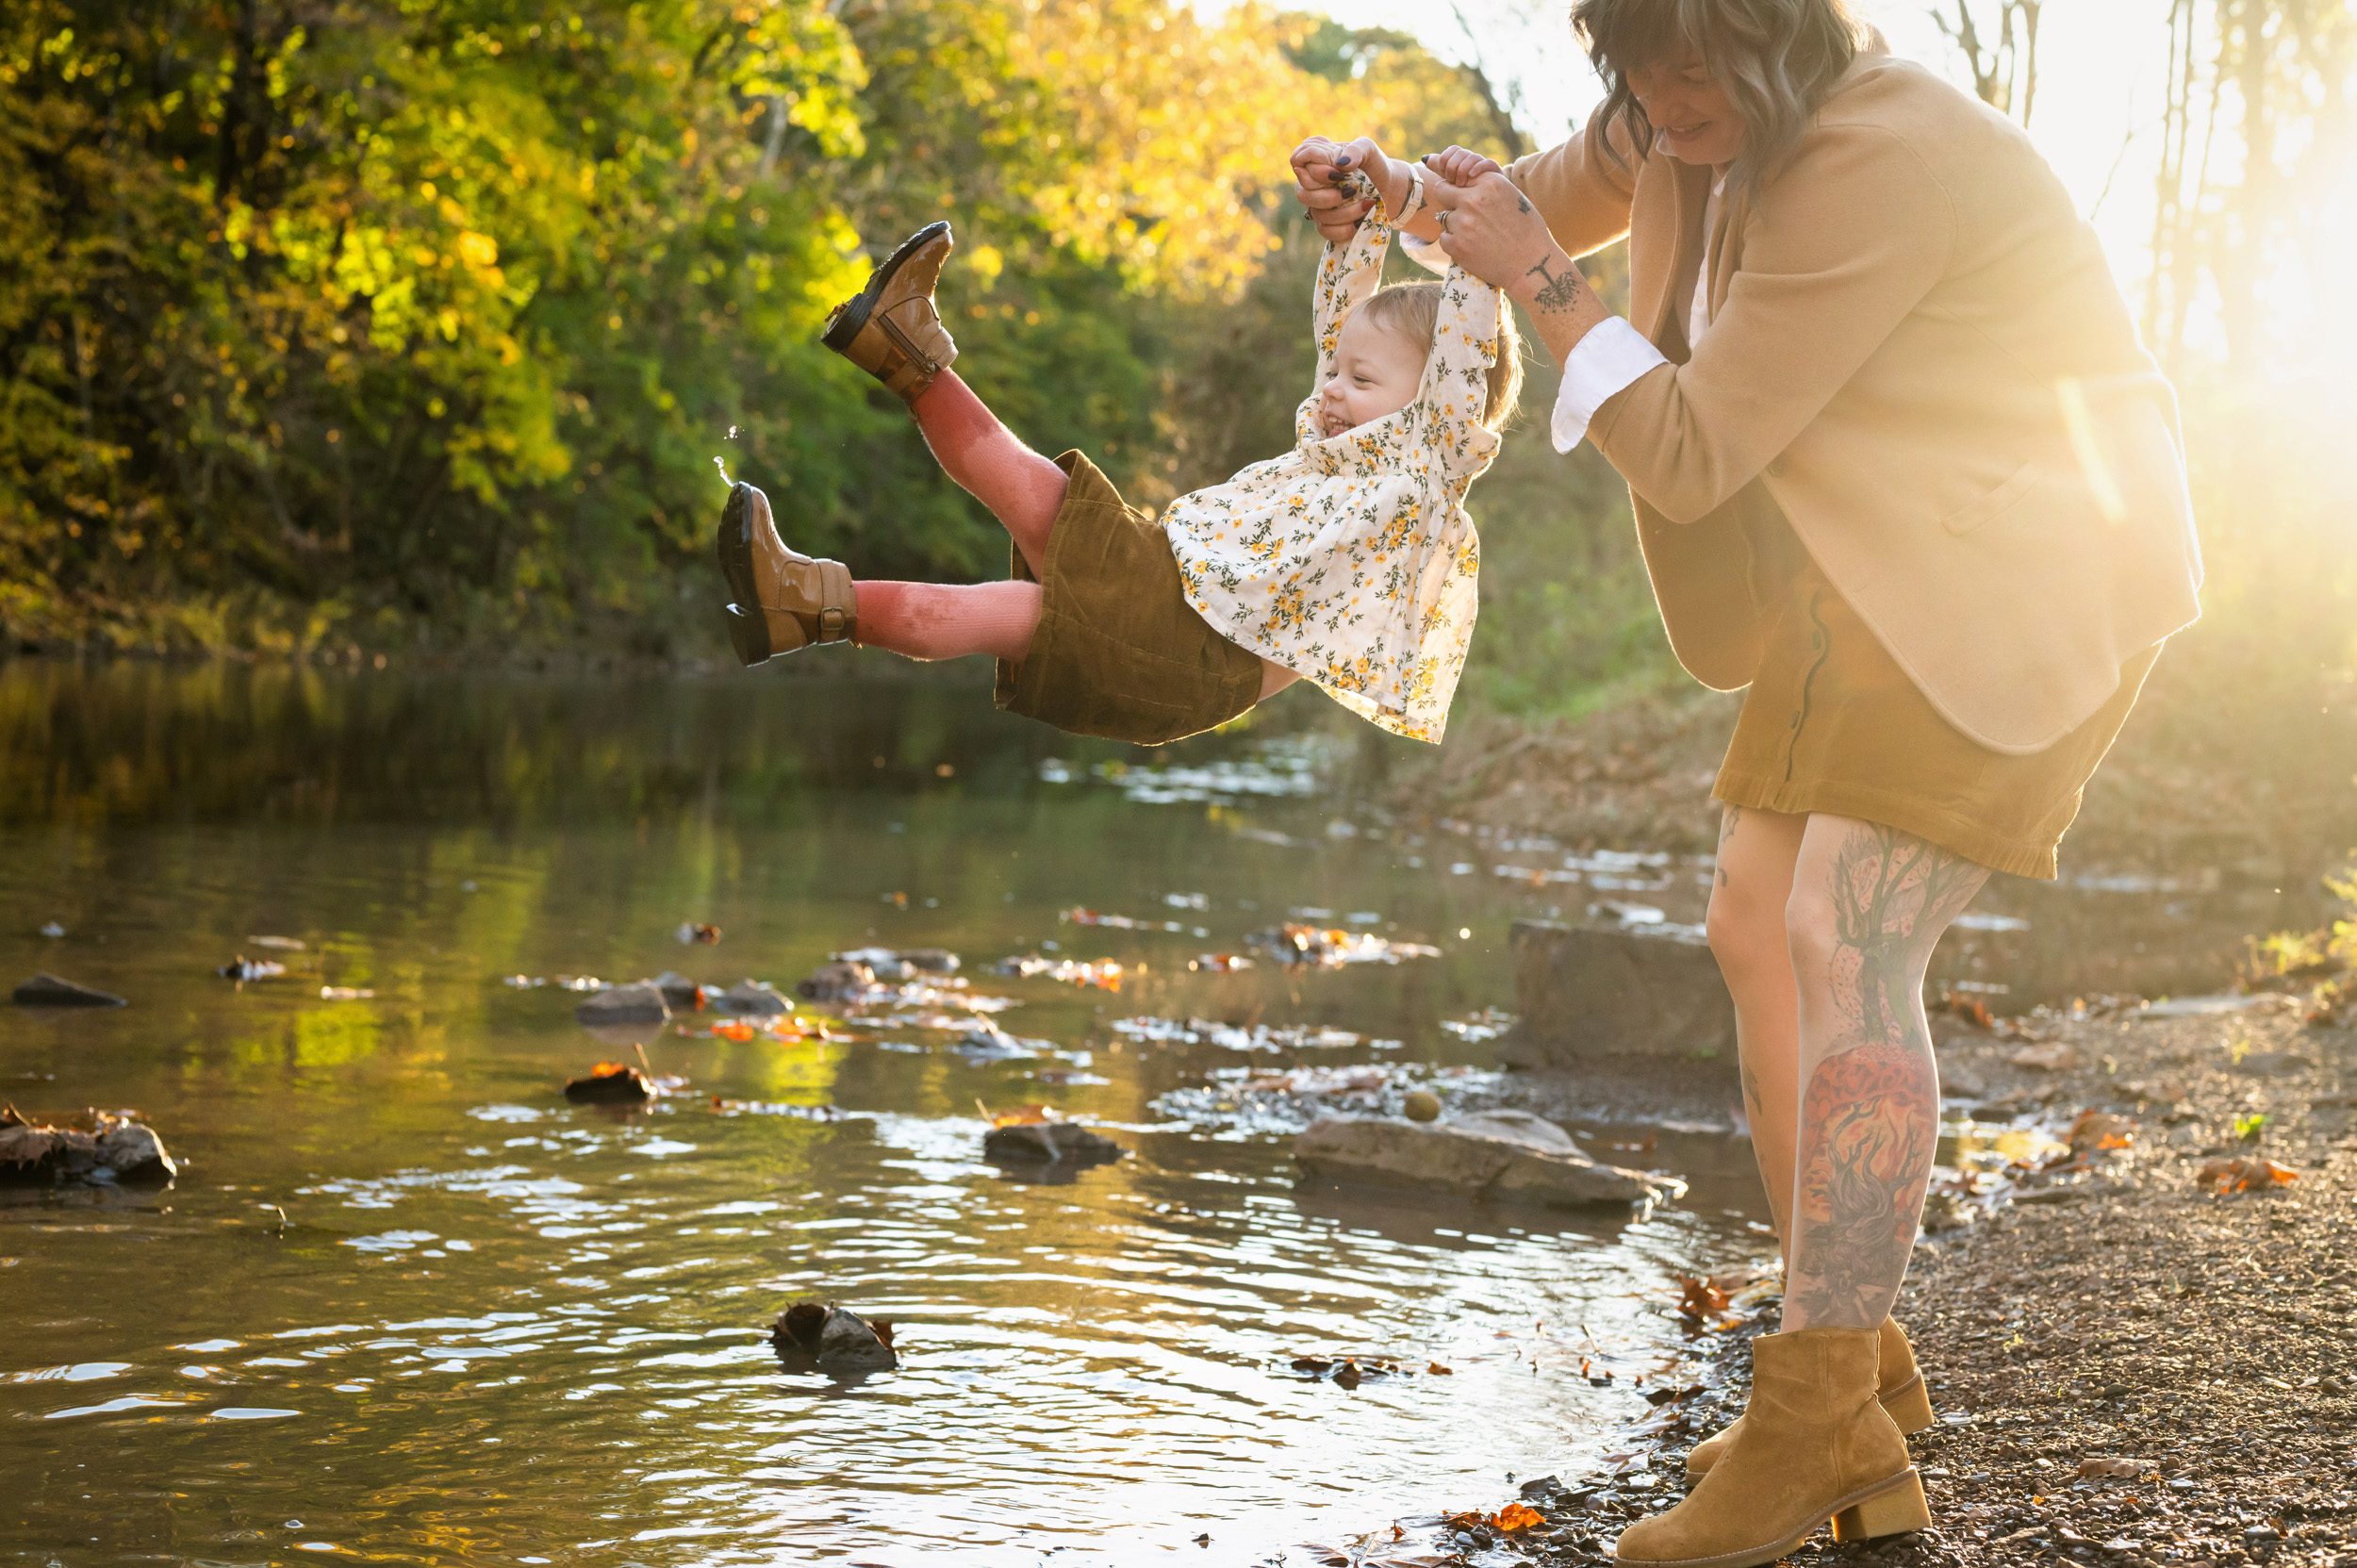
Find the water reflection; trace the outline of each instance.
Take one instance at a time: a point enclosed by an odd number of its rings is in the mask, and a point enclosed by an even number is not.
[[[1182,1110],[1221,1067],[1415,1062],[1444,1086],[1493,1063],[1489,1027],[1446,1029],[1511,999],[1504,936],[1512,917],[1610,896],[1700,908],[1696,866],[1390,832],[1300,788],[1331,740],[1302,703],[1272,765],[1263,731],[1178,748],[1160,779],[990,710],[973,689],[796,681],[430,676],[23,664],[0,666],[0,964],[57,969],[134,999],[119,1013],[0,1018],[0,1081],[30,1112],[136,1105],[162,1130],[187,1172],[172,1190],[0,1207],[0,1547],[105,1562],[361,1552],[387,1562],[958,1562],[1140,1561],[1211,1535],[1222,1561],[1327,1531],[1495,1498],[1504,1477],[1574,1465],[1646,1407],[1635,1386],[1674,1340],[1670,1275],[1755,1256],[1742,1147],[1712,1132],[1663,1136],[1657,1156],[1698,1177],[1686,1205],[1593,1225],[1298,1187],[1271,1131]],[[573,994],[503,977],[595,974],[793,982],[837,950],[944,946],[1054,1055],[981,1061],[915,1022],[842,1041],[654,1035],[650,1063],[690,1087],[641,1114],[568,1108],[556,1089],[613,1048],[573,1026]],[[977,1104],[1044,1102],[1115,1128],[1130,1157],[1063,1184],[1023,1181],[982,1162]],[[781,1370],[764,1340],[785,1302],[818,1294],[898,1323],[903,1371],[853,1383]],[[1439,949],[1436,956],[1325,972],[1201,965],[1297,912]],[[2007,904],[2032,930],[1985,929],[1959,960],[2013,982],[2071,916]],[[1454,1370],[1338,1388],[1287,1373],[1300,1353],[1384,1355]],[[1122,966],[1120,992],[984,972],[996,959],[1023,953]],[[260,933],[292,938],[286,977],[237,986],[212,973]],[[1115,1028],[1137,1017],[1212,1020],[1228,1031]],[[717,948],[682,946],[681,921],[718,924]]]

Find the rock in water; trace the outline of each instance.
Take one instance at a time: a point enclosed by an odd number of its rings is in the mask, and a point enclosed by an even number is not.
[[[0,1185],[71,1183],[165,1184],[177,1177],[177,1167],[154,1131],[129,1117],[95,1113],[96,1132],[27,1123],[12,1106],[0,1106]]]
[[[13,989],[12,999],[17,1005],[28,1007],[119,1007],[128,1005],[124,999],[71,982],[46,972],[41,972]]]
[[[1428,1123],[1438,1120],[1442,1108],[1438,1096],[1428,1090],[1418,1089],[1409,1092],[1405,1098],[1402,1110],[1409,1120],[1420,1123]]]
[[[1014,1164],[1059,1163],[1086,1165],[1120,1159],[1126,1151],[1111,1140],[1075,1123],[1052,1120],[995,1127],[985,1134],[983,1153],[987,1160]]]
[[[1388,1117],[1325,1117],[1296,1137],[1294,1156],[1305,1174],[1313,1177],[1420,1187],[1435,1193],[1568,1208],[1637,1202],[1682,1195],[1686,1184],[1678,1179],[1591,1162],[1562,1130],[1526,1112],[1498,1111],[1426,1124]]]
[[[607,987],[587,998],[576,1007],[576,1020],[585,1025],[641,1023],[661,1024],[670,1015],[662,989],[649,981]]]
[[[791,1011],[790,1005],[770,984],[747,978],[712,999],[712,1005],[722,1014],[743,1016],[779,1016]]]
[[[563,1092],[569,1101],[578,1104],[643,1104],[661,1095],[661,1088],[639,1068],[620,1064],[602,1063],[589,1076],[567,1081]]]
[[[856,1001],[865,999],[877,982],[877,977],[866,965],[849,960],[838,960],[823,966],[796,985],[799,994],[808,999],[821,1001]]]
[[[880,1319],[872,1323],[833,1303],[809,1301],[792,1305],[774,1323],[770,1340],[781,1359],[790,1366],[813,1366],[830,1373],[858,1373],[897,1369],[891,1323]]]
[[[1519,1022],[1500,1046],[1500,1060],[1511,1066],[1541,1068],[1591,1067],[1603,1058],[1673,1063],[1700,1060],[1734,1061],[1735,1032],[1733,1004],[1701,930],[1667,923],[1579,927],[1524,919],[1510,929]]]
[[[675,971],[667,971],[651,979],[638,983],[654,986],[661,993],[668,1011],[675,1013],[698,1011],[711,999],[711,993],[704,987]]]

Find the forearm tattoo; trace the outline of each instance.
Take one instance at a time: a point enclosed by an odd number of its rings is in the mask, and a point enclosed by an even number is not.
[[[1911,1253],[1938,1131],[1937,1079],[1921,998],[1923,976],[1937,938],[1985,883],[1986,869],[1914,836],[1882,826],[1860,826],[1835,853],[1832,874],[1833,928],[1827,974],[1803,978],[1828,992],[1835,1036],[1806,1081],[1798,1141],[1799,1174],[1787,1327],[1871,1327],[1888,1312]]]
[[[1540,275],[1544,282],[1532,302],[1538,308],[1550,311],[1569,309],[1576,304],[1584,286],[1577,270],[1568,266],[1564,274],[1558,277],[1551,271],[1547,259],[1543,258],[1525,272]]]

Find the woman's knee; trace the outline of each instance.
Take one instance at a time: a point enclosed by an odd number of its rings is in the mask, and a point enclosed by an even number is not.
[[[1797,976],[1821,976],[1828,973],[1839,944],[1838,915],[1834,900],[1824,891],[1796,884],[1782,912],[1782,936],[1787,956]]]
[[[1732,980],[1785,960],[1781,912],[1772,902],[1754,895],[1747,896],[1725,884],[1714,889],[1706,912],[1706,936],[1722,972]]]

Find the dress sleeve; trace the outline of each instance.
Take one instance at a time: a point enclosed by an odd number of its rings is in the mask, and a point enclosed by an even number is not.
[[[1498,289],[1454,267],[1441,284],[1442,297],[1435,335],[1419,396],[1430,422],[1431,449],[1442,454],[1444,468],[1453,477],[1469,478],[1484,468],[1498,445],[1498,437],[1482,420],[1488,399],[1488,376],[1498,356],[1502,301]]]
[[[1376,290],[1395,225],[1412,217],[1423,206],[1423,172],[1410,164],[1409,191],[1399,215],[1388,214],[1374,182],[1362,173],[1353,172],[1344,184],[1358,195],[1376,203],[1345,246],[1327,241],[1314,288],[1313,319],[1318,353],[1317,377],[1310,390],[1312,400],[1336,372],[1336,347],[1341,324],[1351,309]]]

